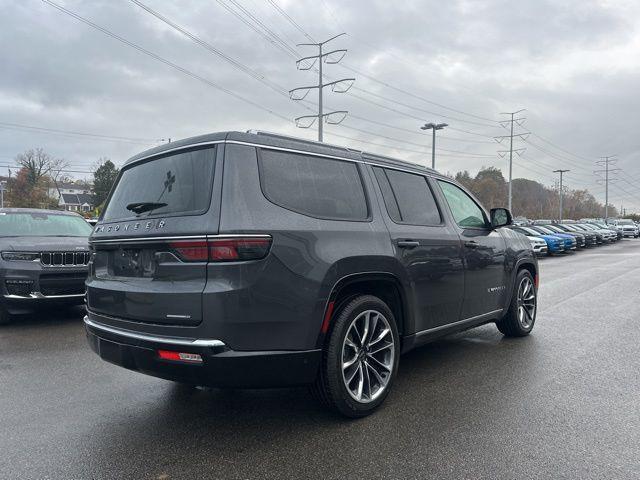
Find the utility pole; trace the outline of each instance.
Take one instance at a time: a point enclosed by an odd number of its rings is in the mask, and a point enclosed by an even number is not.
[[[512,176],[513,154],[514,152],[519,155],[525,150],[524,148],[514,149],[513,146],[513,141],[514,137],[518,137],[521,139],[525,139],[531,132],[525,132],[514,134],[514,123],[521,127],[526,118],[523,117],[517,118],[514,116],[526,110],[524,109],[512,112],[502,112],[501,115],[509,115],[511,119],[499,123],[505,128],[508,123],[510,126],[510,134],[508,135],[494,137],[494,139],[500,143],[507,138],[509,139],[509,150],[499,151],[498,153],[503,157],[507,152],[509,155],[509,172],[508,195],[508,209],[512,210]]]
[[[564,194],[563,187],[563,173],[569,172],[571,170],[565,169],[559,169],[552,172],[557,173],[561,174],[560,175],[559,190],[559,222],[562,223],[563,217],[563,192]]]
[[[4,197],[5,185],[5,181],[0,181],[0,208],[4,208]]]
[[[621,170],[618,168],[611,169],[610,166],[617,163],[616,155],[600,157],[601,159],[595,163],[598,165],[603,166],[605,169],[593,171],[596,175],[604,173],[604,180],[600,179],[597,183],[602,184],[604,181],[605,189],[605,222],[608,217],[608,205],[609,203],[608,198],[609,198],[608,194],[609,184],[614,182],[616,180],[610,178],[610,174],[616,174]]]
[[[323,74],[323,63],[332,64],[337,64],[343,59],[347,52],[347,49],[339,49],[326,52],[323,51],[323,46],[346,33],[341,33],[322,42],[316,43],[306,43],[298,44],[298,46],[313,46],[318,48],[318,54],[301,58],[295,62],[298,70],[310,70],[318,61],[318,81],[317,85],[295,88],[289,91],[290,99],[298,101],[304,100],[311,90],[318,89],[318,113],[315,115],[306,115],[295,118],[296,126],[300,128],[309,128],[318,120],[318,141],[323,142],[323,124],[325,121],[329,124],[338,124],[342,122],[349,111],[341,110],[324,113],[323,92],[324,88],[330,86],[332,91],[336,93],[344,93],[348,91],[355,81],[355,78],[345,78],[326,83],[324,83]],[[334,55],[334,59],[331,59],[331,55]]]
[[[435,169],[435,156],[436,134],[436,130],[440,130],[449,125],[445,123],[435,124],[437,123],[427,123],[421,127],[419,127],[423,130],[427,130],[431,129],[433,133],[432,136],[432,169],[436,170]]]

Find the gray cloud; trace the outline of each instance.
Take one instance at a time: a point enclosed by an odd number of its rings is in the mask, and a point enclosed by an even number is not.
[[[634,131],[639,119],[640,49],[640,8],[635,1],[404,1],[300,2],[276,0],[312,36],[319,39],[343,31],[350,33],[333,44],[350,49],[344,65],[444,106],[492,119],[501,119],[499,112],[527,108],[525,127],[540,136],[529,140],[549,154],[530,146],[514,167],[514,174],[552,184],[556,167],[571,168],[566,181],[573,188],[587,188],[602,196],[592,174],[598,155],[619,153],[622,180],[612,187],[612,201],[640,209],[640,146]],[[35,0],[16,2],[0,0],[0,121],[60,129],[148,139],[179,138],[217,130],[259,128],[313,138],[316,130],[301,130],[279,118],[184,75]],[[442,152],[437,164],[441,171],[476,170],[483,166],[506,167],[490,137],[505,133],[497,124],[437,107],[355,74],[357,88],[344,95],[326,93],[326,104],[353,112],[343,126],[328,126],[326,140],[429,164],[430,137],[417,130],[422,121],[445,121],[453,127],[442,132],[439,148],[464,152],[470,156]],[[205,78],[289,119],[304,114],[306,110],[212,55],[128,1],[60,1],[65,7]],[[314,73],[296,71],[294,61],[223,8],[217,1],[147,1],[148,5],[284,88],[315,83]],[[146,146],[0,128],[0,164],[5,164],[24,149],[40,146],[84,170],[102,155],[119,163]],[[308,40],[266,1],[240,0],[242,5],[291,45]],[[337,64],[326,69],[331,79],[354,73]],[[548,144],[546,140],[579,156],[574,156]],[[300,56],[314,52],[301,46]],[[389,107],[383,109],[355,96]],[[405,145],[386,137],[406,140]]]

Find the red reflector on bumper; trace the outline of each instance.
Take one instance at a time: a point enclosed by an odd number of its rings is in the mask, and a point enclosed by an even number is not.
[[[202,357],[198,354],[191,353],[170,351],[164,350],[158,350],[158,354],[159,358],[166,360],[179,361],[195,363],[203,363]]]

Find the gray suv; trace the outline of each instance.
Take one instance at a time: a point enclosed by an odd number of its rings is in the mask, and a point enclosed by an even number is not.
[[[155,148],[131,158],[123,167],[90,240],[92,254],[87,289],[86,330],[91,347],[103,359],[132,370],[183,383],[221,387],[266,387],[309,385],[320,400],[346,416],[366,416],[383,402],[397,373],[400,354],[443,335],[494,322],[505,336],[526,336],[533,328],[536,315],[538,269],[528,238],[505,227],[512,219],[506,209],[493,209],[489,215],[472,195],[451,179],[423,166],[354,150],[272,134],[227,132],[191,138]]]
[[[9,323],[16,314],[31,313],[40,306],[47,308],[64,305],[75,305],[84,303],[85,285],[90,257],[88,238],[92,228],[78,213],[38,209],[16,208],[0,208],[0,324]]]

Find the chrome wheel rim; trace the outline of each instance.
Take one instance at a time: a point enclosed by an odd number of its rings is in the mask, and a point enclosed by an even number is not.
[[[361,313],[351,322],[344,339],[342,348],[341,363],[343,382],[351,397],[355,400],[362,403],[369,403],[377,399],[386,389],[392,375],[395,359],[395,340],[388,319],[380,312],[373,310],[368,310]]]
[[[536,293],[533,283],[529,277],[524,277],[521,281],[518,287],[517,307],[517,312],[518,320],[523,329],[527,330],[531,328],[535,320],[536,308]]]

